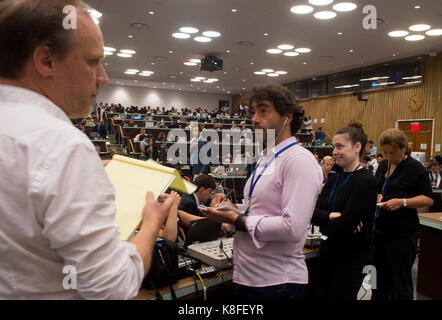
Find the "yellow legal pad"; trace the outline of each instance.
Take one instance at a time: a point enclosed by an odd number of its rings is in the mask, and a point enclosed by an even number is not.
[[[192,193],[196,190],[196,186],[182,178],[176,169],[170,168],[159,164],[152,160],[144,161],[117,155],[116,154],[105,168],[105,169],[115,189],[116,204],[117,210],[115,215],[120,227],[120,239],[125,241],[129,240],[140,224],[147,191],[153,191],[155,199],[161,194],[165,192],[169,187],[175,190],[186,193]]]

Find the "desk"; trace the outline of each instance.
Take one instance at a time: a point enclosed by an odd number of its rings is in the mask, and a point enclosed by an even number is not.
[[[436,212],[434,213],[425,213],[419,214],[420,226],[420,243],[418,269],[417,282],[417,292],[428,298],[436,300],[442,300],[442,256],[441,252],[442,244],[442,212]]]
[[[177,298],[178,299],[194,294],[202,290],[202,286],[199,280],[197,283],[198,290],[196,290],[194,281],[193,277],[190,276],[180,280],[173,285]],[[233,269],[229,269],[220,272],[220,276],[213,277],[204,279],[205,286],[208,288],[212,288],[232,281],[233,273]],[[154,290],[148,290],[141,288],[138,295],[132,299],[135,300],[154,300],[156,296]],[[303,251],[306,260],[308,260],[317,257],[319,254],[319,249],[304,248]],[[164,300],[171,300],[172,298],[168,287],[159,289],[160,294],[162,295]],[[209,301],[211,296],[209,292],[207,295]]]

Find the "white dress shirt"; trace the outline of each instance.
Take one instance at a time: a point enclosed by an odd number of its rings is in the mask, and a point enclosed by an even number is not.
[[[120,241],[118,227],[115,217],[116,208],[114,190],[93,145],[86,135],[72,125],[65,113],[48,99],[32,91],[10,86],[0,85],[0,144],[2,148],[0,155],[0,175],[2,179],[0,192],[0,299],[129,299],[137,294],[144,275],[143,263],[133,244]],[[69,265],[76,268],[77,289],[65,289],[62,282],[68,275],[63,273],[63,267]]]

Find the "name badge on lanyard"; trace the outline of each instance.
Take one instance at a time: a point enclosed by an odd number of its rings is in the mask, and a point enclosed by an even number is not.
[[[276,153],[264,167],[263,169],[255,180],[256,171],[258,170],[260,161],[258,163],[255,169],[252,174],[251,182],[248,197],[248,207],[245,213],[246,216],[249,213],[250,203],[254,189],[255,189],[256,185],[262,176],[263,174],[269,166],[277,157],[288,149],[298,144],[297,142],[294,142],[280,150],[280,151]]]

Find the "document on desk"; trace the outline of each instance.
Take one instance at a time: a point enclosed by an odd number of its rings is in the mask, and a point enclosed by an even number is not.
[[[140,224],[142,217],[142,211],[145,204],[145,199],[147,191],[153,191],[155,199],[161,194],[165,192],[169,187],[175,190],[186,193],[192,193],[196,190],[196,186],[182,178],[176,169],[170,168],[159,164],[152,160],[144,161],[117,155],[116,154],[105,168],[109,178],[112,183],[115,190],[116,212],[116,219],[120,227],[120,239],[126,241],[130,239]]]

